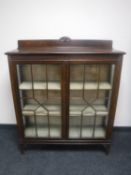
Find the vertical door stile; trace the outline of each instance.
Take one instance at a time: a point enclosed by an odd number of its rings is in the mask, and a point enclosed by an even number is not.
[[[33,71],[33,68],[31,63],[30,65],[31,79],[32,89],[33,99],[35,99],[34,85]],[[38,137],[38,130],[37,125],[37,121],[36,112],[34,115],[34,119],[35,129],[36,137]]]
[[[67,130],[66,132],[67,134],[67,140],[69,137],[69,115],[70,107],[69,109],[70,103],[70,65],[67,61],[66,63],[66,87],[65,85],[66,89],[66,95],[65,93],[66,97],[66,104],[65,102],[66,106],[66,120],[67,124],[66,122],[67,128],[66,126]]]
[[[68,131],[69,133],[68,129],[69,127],[68,124],[69,126],[68,122],[69,124],[68,120],[69,122],[68,116],[69,118],[69,70],[68,66],[69,67],[67,62],[63,62],[62,67],[62,91],[61,90],[62,94],[62,138],[64,139],[68,139]]]
[[[66,116],[65,101],[65,97],[66,97],[65,93],[66,87],[65,88],[66,76],[66,67],[64,63],[63,63],[61,67],[62,76],[61,77],[61,87],[62,85],[61,90],[61,98],[62,112],[62,138],[65,139],[66,139]]]

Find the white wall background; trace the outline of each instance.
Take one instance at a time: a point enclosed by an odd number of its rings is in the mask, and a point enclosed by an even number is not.
[[[6,56],[3,54],[7,51],[16,48],[18,39],[43,39],[47,38],[51,39],[57,39],[63,36],[68,36],[74,39],[112,39],[114,42],[114,47],[121,50],[128,52],[124,58],[121,81],[119,96],[116,114],[115,125],[118,126],[131,126],[131,58],[131,0],[0,0],[0,123],[16,123],[12,97],[9,76],[7,60]]]

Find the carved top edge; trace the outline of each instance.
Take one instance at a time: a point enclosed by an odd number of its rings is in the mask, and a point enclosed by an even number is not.
[[[46,40],[48,39],[42,40],[18,40],[18,49],[11,51],[5,53],[8,55],[22,55],[27,54],[25,55],[32,54],[119,54],[121,55],[126,53],[122,51],[114,50],[112,47],[112,41],[110,40],[96,40],[72,39],[68,37],[63,37],[58,40]]]
[[[32,48],[37,47],[35,48],[41,47],[39,48],[46,47],[68,47],[66,46],[73,47],[89,47],[107,49],[112,49],[112,41],[110,40],[88,40],[82,39],[84,40],[77,39],[73,39],[73,40],[70,38],[65,36],[63,37],[62,37],[58,40],[46,40],[48,39],[42,40],[19,40],[18,43],[18,49],[25,49]]]

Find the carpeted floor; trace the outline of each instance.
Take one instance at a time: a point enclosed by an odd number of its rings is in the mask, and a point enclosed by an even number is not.
[[[111,150],[108,156],[100,149],[85,149],[85,147],[76,149],[72,148],[63,149],[55,148],[50,148],[46,147],[43,149],[31,149],[27,150],[25,154],[22,156],[17,146],[17,135],[15,129],[0,129],[0,175],[131,175],[131,132],[121,132],[115,131],[113,138],[113,142]]]

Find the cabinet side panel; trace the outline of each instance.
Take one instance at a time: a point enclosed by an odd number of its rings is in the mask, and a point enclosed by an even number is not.
[[[23,144],[24,138],[24,131],[22,118],[21,113],[20,103],[20,99],[18,90],[18,86],[17,73],[16,66],[15,62],[14,62],[10,60],[9,62],[8,60],[9,68],[10,75],[11,85],[13,98],[15,110],[16,117],[18,130],[19,132],[20,140],[20,144]]]
[[[111,139],[112,135],[114,121],[116,109],[118,95],[119,89],[120,79],[121,75],[122,61],[122,56],[119,56],[119,57],[116,63],[114,76],[113,85],[112,95],[111,100],[110,109],[108,123],[107,128],[107,132],[105,133],[107,133],[106,137],[107,139]]]

